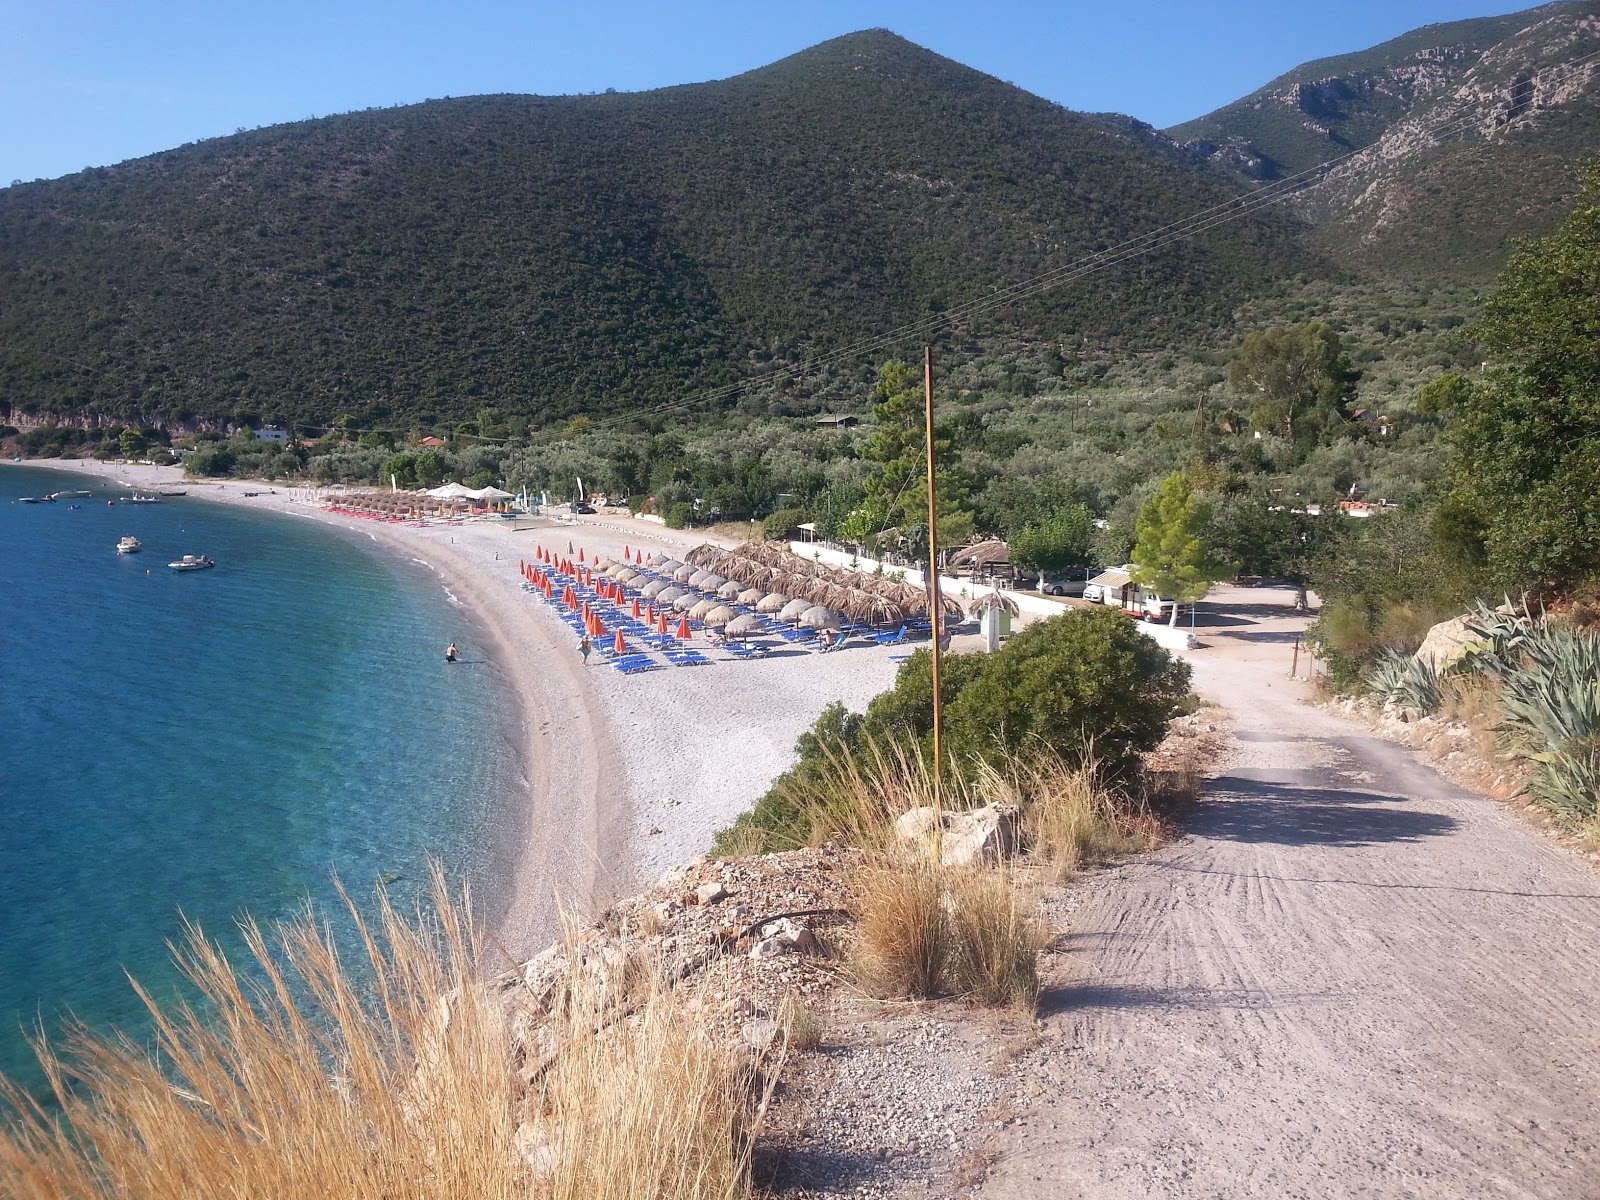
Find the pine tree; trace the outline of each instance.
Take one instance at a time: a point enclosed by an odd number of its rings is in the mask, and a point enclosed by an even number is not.
[[[1156,495],[1140,511],[1136,524],[1137,540],[1133,552],[1133,582],[1152,587],[1160,596],[1174,600],[1171,623],[1176,624],[1178,603],[1193,603],[1204,597],[1212,583],[1232,575],[1231,565],[1215,561],[1205,538],[1211,517],[1208,506],[1195,495],[1182,472],[1167,476]]]

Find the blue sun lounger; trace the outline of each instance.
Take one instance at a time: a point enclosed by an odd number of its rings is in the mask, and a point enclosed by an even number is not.
[[[657,668],[661,665],[645,654],[632,654],[613,659],[610,664],[618,671],[625,674],[636,673]]]
[[[907,626],[903,625],[896,632],[892,633],[885,632],[869,635],[872,641],[879,645],[893,645],[905,641],[908,633]]]
[[[697,650],[690,649],[667,651],[666,656],[671,663],[678,666],[690,666],[711,665],[713,661]]]

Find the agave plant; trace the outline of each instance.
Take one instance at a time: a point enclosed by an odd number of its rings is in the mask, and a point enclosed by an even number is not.
[[[1533,634],[1532,623],[1527,616],[1518,616],[1512,612],[1509,597],[1503,609],[1491,608],[1480,600],[1465,622],[1466,630],[1480,640],[1468,647],[1454,668],[1459,671],[1477,670],[1497,680],[1503,679],[1519,667],[1523,651]]]
[[[1537,801],[1559,815],[1574,820],[1594,817],[1600,797],[1600,637],[1564,627],[1546,625],[1530,632],[1521,644],[1520,668],[1502,676],[1501,707],[1508,729],[1528,735],[1522,754],[1539,765],[1527,788]]]
[[[1383,703],[1418,709],[1427,713],[1436,712],[1442,703],[1440,674],[1431,663],[1415,659],[1391,649],[1386,649],[1381,661],[1366,677],[1367,686]]]

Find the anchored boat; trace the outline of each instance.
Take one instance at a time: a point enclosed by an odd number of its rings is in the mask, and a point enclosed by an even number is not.
[[[120,539],[117,545],[117,554],[123,555],[138,553],[142,548],[142,543],[136,537],[128,536]]]
[[[196,571],[211,568],[217,564],[207,556],[184,555],[181,559],[168,563],[169,568],[178,571]]]

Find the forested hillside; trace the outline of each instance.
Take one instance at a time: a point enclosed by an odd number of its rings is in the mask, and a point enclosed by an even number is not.
[[[733,380],[929,315],[1218,202],[1231,194],[1222,174],[928,52],[882,30],[846,36],[733,80],[644,93],[567,97],[487,96],[347,115],[237,134],[108,168],[0,190],[0,397],[20,411],[89,409],[126,416],[245,416],[325,422],[340,414],[404,428],[491,405],[538,423],[580,412],[613,412]],[[992,317],[992,328],[1159,346],[1222,323],[1235,306],[1299,270],[1325,270],[1278,218],[1237,222]]]

